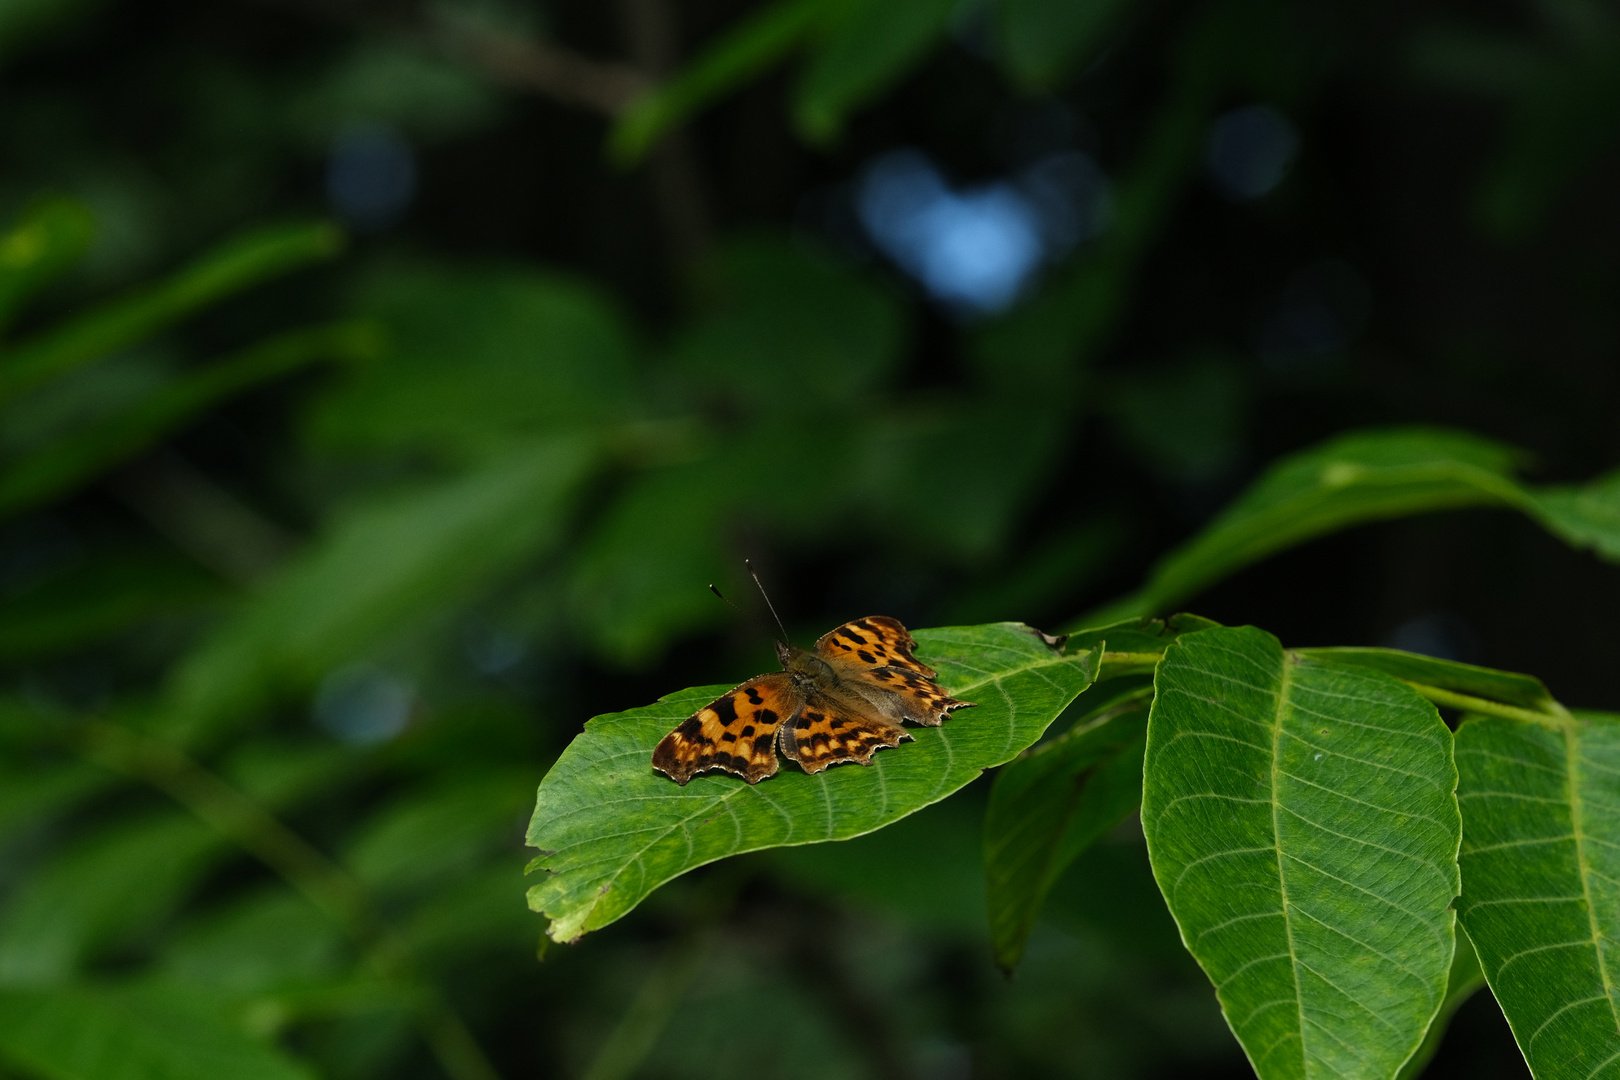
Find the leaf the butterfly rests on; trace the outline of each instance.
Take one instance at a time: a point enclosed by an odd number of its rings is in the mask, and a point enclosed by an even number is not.
[[[780,643],[777,654],[785,670],[750,679],[692,715],[661,741],[653,754],[652,765],[683,786],[698,772],[716,768],[735,773],[751,784],[777,773],[776,745],[810,774],[847,760],[869,765],[876,750],[910,738],[901,725],[903,720],[937,727],[955,710],[973,704],[953,699],[933,681],[936,672],[913,657],[914,640],[901,622],[886,616],[870,616],[844,624],[819,639],[813,652]]]

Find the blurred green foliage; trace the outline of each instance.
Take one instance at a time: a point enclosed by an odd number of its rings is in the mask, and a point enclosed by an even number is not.
[[[917,626],[1022,619],[1053,627],[1186,605],[1302,641],[1384,644],[1436,611],[1467,623],[1480,659],[1547,675],[1567,701],[1604,694],[1614,571],[1559,540],[1614,558],[1615,482],[1586,484],[1620,460],[1614,416],[1613,17],[1598,4],[1413,7],[1217,0],[1186,6],[1043,0],[356,4],[0,1],[0,991],[0,1067],[23,1076],[805,1076],[1223,1076],[1243,1063],[1153,886],[1140,835],[1106,797],[1068,807],[1092,848],[1048,828],[1017,982],[994,969],[982,859],[987,783],[858,840],[734,858],[671,883],[611,930],[534,957],[542,926],[523,906],[522,831],[537,783],[586,718],[769,666],[769,650],[704,589],[711,581],[753,613],[740,560],[755,558],[798,637],[876,610]],[[1044,248],[1007,309],[978,317],[934,301],[860,218],[873,161],[904,146],[927,153],[959,208],[987,192],[1056,210],[1035,232],[1057,236],[1079,157],[1104,179],[1104,224]],[[1259,103],[1291,124],[1301,148],[1262,195],[1239,199],[1214,176],[1212,124]],[[1456,1023],[1485,1058],[1449,1041],[1433,1068],[1522,1076],[1500,1021],[1464,1005]],[[1301,267],[1342,259],[1372,303],[1355,319]],[[1075,726],[1029,765],[1094,751]],[[1445,506],[1520,510],[1371,525]],[[366,216],[349,182],[405,201]],[[830,943],[789,931],[834,926]]]

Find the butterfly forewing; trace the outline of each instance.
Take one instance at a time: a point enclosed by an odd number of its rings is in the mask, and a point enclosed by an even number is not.
[[[794,720],[804,703],[804,696],[786,672],[763,675],[744,683],[689,717],[661,741],[653,754],[653,766],[684,786],[694,774],[709,769],[722,769],[736,774],[753,784],[776,773],[778,766],[775,744],[778,730],[784,721]]]
[[[901,669],[932,680],[936,674],[933,669],[917,661],[912,654],[916,643],[900,620],[885,616],[870,616],[846,623],[820,638],[816,644],[816,651],[826,657],[855,662],[867,667]]]

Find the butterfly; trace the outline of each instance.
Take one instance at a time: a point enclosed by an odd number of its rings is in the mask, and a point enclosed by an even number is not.
[[[951,698],[933,681],[937,673],[911,655],[916,643],[900,620],[885,616],[871,616],[847,622],[820,638],[812,652],[779,642],[777,652],[784,671],[762,675],[743,683],[686,719],[658,744],[651,765],[683,786],[697,773],[714,768],[735,773],[752,785],[777,773],[777,748],[809,774],[849,760],[868,766],[875,751],[911,738],[901,721],[937,727],[955,710],[974,704]]]

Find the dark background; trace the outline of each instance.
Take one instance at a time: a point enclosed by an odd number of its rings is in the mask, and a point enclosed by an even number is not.
[[[389,916],[416,928],[432,910],[453,929],[417,943],[423,962],[503,1076],[1241,1076],[1247,1069],[1152,887],[1138,834],[1124,828],[1068,874],[1011,983],[989,965],[976,860],[983,784],[890,830],[852,843],[735,860],[674,882],[623,923],[533,960],[542,920],[521,909],[521,827],[535,781],[585,720],[686,686],[742,679],[771,663],[741,559],[754,558],[796,637],[875,611],[921,626],[1011,618],[1055,628],[1125,591],[1277,457],[1353,428],[1401,424],[1452,426],[1523,448],[1525,474],[1541,483],[1586,480],[1618,462],[1620,14],[1602,3],[1113,3],[1055,68],[1035,78],[1007,55],[1004,8],[968,4],[821,138],[792,117],[816,45],[728,88],[641,163],[616,165],[604,147],[611,119],[546,57],[646,79],[699,55],[758,6],[705,0],[448,3],[102,2],[20,4],[0,16],[0,212],[9,220],[45,192],[81,199],[98,223],[88,255],[29,307],[12,340],[72,318],[254,224],[331,216],[349,235],[343,255],[229,299],[142,348],[87,369],[55,402],[84,429],[144,386],[293,325],[360,315],[386,330],[379,356],[270,381],[189,420],[87,482],[0,522],[4,681],[18,701],[97,712],[152,701],[284,566],[319,557],[357,506],[463,476],[535,432],[590,429],[615,447],[570,503],[558,540],[265,687],[237,726],[195,750],[220,769],[266,744],[339,762],[283,810],[295,827],[363,878],[390,843],[431,852],[425,869],[371,882]],[[1537,674],[1568,704],[1610,708],[1620,576],[1515,515],[1478,509],[1355,528],[1248,568],[1185,605],[1217,621],[1261,625],[1290,644],[1386,644]],[[325,1076],[431,1076],[440,1068],[400,1003],[310,1004],[365,969],[365,949],[278,907],[289,891],[249,858],[217,855],[141,911],[81,930],[65,979],[163,978],[215,988],[237,1013],[278,1002],[273,1034]],[[1030,191],[1032,169],[1060,158],[1071,171],[1055,217],[1032,217],[1047,254],[1001,302],[946,297],[907,258],[963,221],[997,232],[975,195]],[[0,928],[0,974],[40,882],[164,800],[113,786],[33,813],[0,857],[12,929]],[[1501,1015],[1485,993],[1463,1008],[1428,1076],[1525,1076]],[[897,242],[860,214],[861,198],[906,149],[937,171],[936,214]],[[624,371],[574,405],[565,388],[604,370],[591,343],[526,392],[500,360],[571,347],[548,297],[566,295],[589,343],[621,338]],[[233,577],[187,536],[218,510],[279,554]],[[25,461],[43,401],[7,404],[6,457]],[[71,751],[27,741],[11,768],[65,768]],[[489,393],[447,403],[429,368]],[[177,484],[195,497],[188,517],[152,495]],[[712,579],[749,614],[740,619],[705,593]],[[84,614],[108,596],[136,596],[113,616]],[[405,728],[389,727],[389,693],[405,695]],[[494,61],[491,42],[517,43],[517,68]]]

